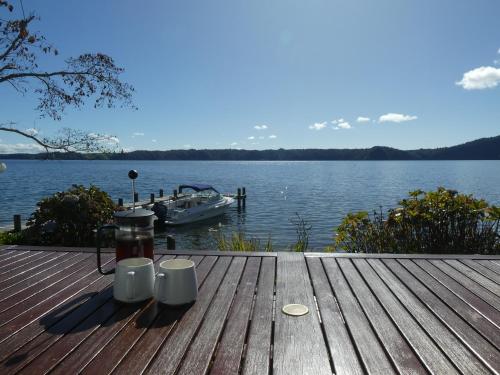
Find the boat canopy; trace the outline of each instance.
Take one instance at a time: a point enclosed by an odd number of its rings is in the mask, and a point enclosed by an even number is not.
[[[217,190],[210,185],[204,184],[194,184],[190,185],[179,185],[178,190],[180,194],[183,190],[184,189],[188,188],[192,189],[197,192],[209,190],[212,190],[216,192],[216,193],[220,193]]]

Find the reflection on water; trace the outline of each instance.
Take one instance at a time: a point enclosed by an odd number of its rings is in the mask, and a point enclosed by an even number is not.
[[[8,170],[0,176],[0,225],[11,224],[13,214],[20,213],[25,220],[35,208],[37,201],[58,191],[65,190],[73,184],[94,184],[110,194],[113,199],[131,200],[130,185],[127,175],[128,170],[136,169],[140,172],[136,184],[141,200],[161,189],[169,193],[181,183],[209,183],[222,192],[235,193],[238,187],[246,187],[247,195],[246,210],[238,211],[236,203],[224,216],[185,226],[164,228],[157,232],[156,246],[166,247],[166,235],[175,234],[177,248],[201,249],[214,248],[217,234],[244,231],[247,237],[258,237],[263,243],[270,235],[275,249],[289,247],[295,240],[295,227],[290,221],[297,213],[311,225],[310,244],[314,249],[321,249],[332,242],[333,229],[348,212],[393,206],[411,190],[419,189],[430,190],[440,186],[451,188],[483,198],[493,204],[500,205],[500,161],[378,161],[354,162],[348,161],[308,162],[142,161],[18,161],[8,160]]]

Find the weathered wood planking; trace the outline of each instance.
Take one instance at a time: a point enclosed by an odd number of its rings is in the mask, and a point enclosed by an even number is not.
[[[333,362],[335,374],[364,374],[363,368],[356,353],[356,348],[352,342],[337,301],[328,280],[320,258],[308,258],[307,261],[313,285],[314,291],[321,314],[322,321]]]
[[[161,259],[176,257],[189,258],[196,262],[199,284],[199,299],[191,306],[171,308],[152,300],[130,305],[115,302],[112,297],[112,275],[104,276],[97,273],[95,255],[88,249],[43,248],[7,246],[0,250],[0,300],[0,351],[0,370],[1,374],[82,373],[251,374],[337,374],[500,373],[500,318],[498,289],[500,270],[499,257],[453,256],[347,254],[243,253],[177,251],[155,256],[156,266]],[[283,315],[281,308],[288,303],[303,303],[309,307],[309,313],[301,318]],[[112,254],[105,254],[106,263],[114,263]]]
[[[276,300],[275,335],[273,363],[273,373],[278,375],[296,373],[321,375],[332,373],[329,356],[316,310],[312,287],[304,257],[288,253],[280,253],[277,259]],[[296,317],[283,314],[281,309],[288,304],[305,304],[309,309],[309,313],[303,316]]]

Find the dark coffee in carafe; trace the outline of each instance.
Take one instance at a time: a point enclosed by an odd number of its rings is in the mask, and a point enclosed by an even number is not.
[[[133,238],[122,239],[118,238],[116,240],[116,261],[119,261],[123,259],[137,257],[145,257],[154,260],[154,249],[153,238],[150,236],[137,236]]]

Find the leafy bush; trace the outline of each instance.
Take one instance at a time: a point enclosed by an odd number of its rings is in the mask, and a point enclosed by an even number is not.
[[[7,231],[3,232],[0,232],[0,245],[11,245],[23,243],[24,239],[24,235],[23,232]]]
[[[426,192],[419,190],[408,193],[410,197],[399,202],[400,207],[393,209],[389,209],[385,216],[382,210],[374,212],[372,217],[366,212],[349,213],[343,220],[340,226],[336,228],[335,244],[327,250],[339,250],[349,252],[379,253],[383,252],[398,253],[463,253],[496,254],[500,253],[500,236],[499,232],[500,208],[490,205],[486,201],[440,187],[436,191]]]
[[[45,198],[37,203],[38,210],[34,212],[28,221],[25,233],[25,242],[36,245],[88,246],[94,246],[94,230],[103,224],[111,221],[115,205],[107,193],[92,185],[88,188],[80,185],[74,185],[68,191],[55,193],[52,197]]]

